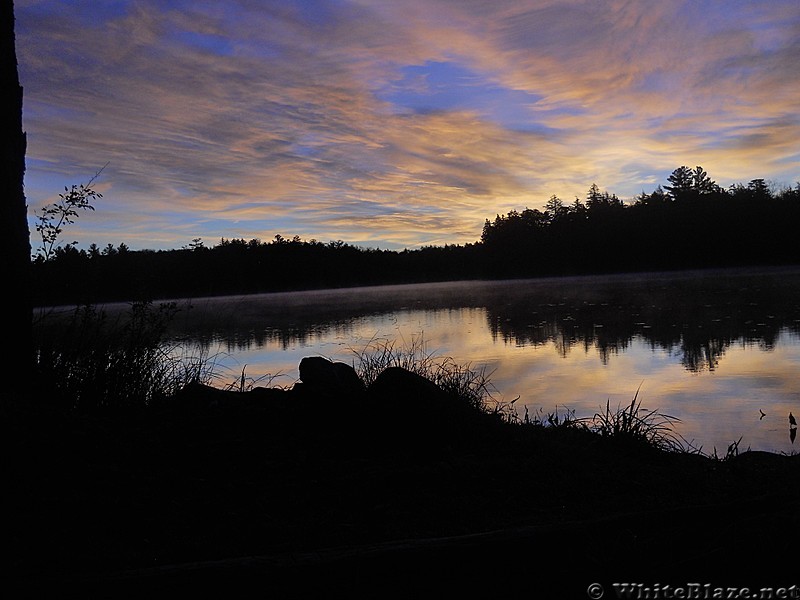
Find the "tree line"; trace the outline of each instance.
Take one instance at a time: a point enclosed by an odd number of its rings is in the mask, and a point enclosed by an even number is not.
[[[712,181],[704,169],[681,166],[670,175],[666,184],[626,202],[592,184],[585,199],[576,198],[569,205],[553,195],[542,210],[526,208],[486,220],[479,240],[472,244],[435,246],[399,251],[359,247],[340,241],[323,242],[279,235],[269,241],[222,238],[215,246],[208,246],[198,237],[183,249],[131,251],[125,244],[79,249],[73,244],[52,247],[33,261],[33,294],[36,305],[125,300],[139,300],[451,280],[505,278],[716,267],[794,264],[800,262],[800,253],[795,242],[800,216],[800,186],[774,191],[762,178],[723,189]]]
[[[795,241],[800,220],[800,185],[775,191],[761,178],[725,189],[717,185],[700,165],[694,169],[682,166],[672,172],[667,183],[649,194],[643,192],[628,203],[592,184],[584,201],[577,197],[570,205],[553,195],[542,210],[532,209],[510,212],[485,222],[480,241],[485,257],[484,267],[494,276],[528,276],[717,267],[796,264],[800,259],[800,252]]]
[[[474,278],[476,274],[471,256],[477,256],[477,245],[430,247],[413,250],[394,251],[359,247],[340,241],[321,242],[277,235],[273,240],[221,239],[219,243],[209,248],[198,238],[186,247],[175,250],[131,250],[124,244],[99,248],[93,245],[84,251],[70,244],[57,248],[48,260],[36,259],[33,264],[34,296],[37,305],[43,305],[192,297],[229,294],[241,294],[449,280]]]

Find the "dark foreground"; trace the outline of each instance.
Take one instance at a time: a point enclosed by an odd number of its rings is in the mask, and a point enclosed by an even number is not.
[[[799,584],[796,538],[800,532],[800,458],[747,452],[723,461],[622,443],[573,428],[510,424],[490,415],[442,408],[435,401],[409,411],[408,397],[420,402],[430,390],[391,385],[345,398],[308,390],[225,393],[198,387],[154,408],[86,415],[66,414],[44,409],[4,409],[2,424],[5,510],[6,582],[15,597],[76,593],[83,597],[163,597],[189,592],[230,597],[452,597],[586,598],[590,583],[602,584],[606,598],[618,598],[613,583],[643,584],[666,592],[628,597],[729,597],[727,588],[774,588],[779,597]],[[683,587],[685,594],[669,596],[667,585]]]

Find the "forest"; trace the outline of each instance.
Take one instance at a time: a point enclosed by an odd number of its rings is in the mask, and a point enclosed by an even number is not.
[[[717,185],[702,167],[675,169],[664,185],[626,202],[592,183],[585,197],[567,203],[553,195],[541,210],[527,208],[485,220],[479,239],[470,244],[435,246],[399,251],[357,247],[339,240],[327,242],[275,235],[272,240],[223,239],[209,247],[198,237],[184,248],[171,250],[131,250],[124,244],[80,249],[74,244],[57,245],[37,254],[32,263],[33,303],[43,305],[139,300],[470,279],[489,279],[747,266],[800,264],[800,249],[796,242],[800,213],[800,185],[776,190],[762,178],[724,189]],[[91,208],[84,192],[82,208]]]

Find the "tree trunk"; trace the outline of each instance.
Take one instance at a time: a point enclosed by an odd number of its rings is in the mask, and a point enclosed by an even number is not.
[[[0,158],[0,251],[0,260],[4,289],[3,293],[7,308],[3,316],[6,323],[3,342],[3,367],[6,374],[2,387],[15,386],[19,389],[30,384],[33,367],[32,336],[32,313],[30,285],[31,250],[24,185],[26,137],[22,127],[22,110],[23,92],[19,79],[15,43],[14,10],[13,0],[0,0],[0,86],[6,99],[0,123],[0,128],[3,132],[2,151]]]

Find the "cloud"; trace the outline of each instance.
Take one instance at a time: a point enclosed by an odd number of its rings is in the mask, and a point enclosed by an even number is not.
[[[552,193],[569,200],[595,182],[625,198],[654,186],[679,164],[702,164],[722,185],[754,177],[792,181],[800,178],[800,161],[796,145],[800,97],[796,66],[800,57],[800,7],[794,2],[608,1],[554,0],[531,2],[460,0],[382,0],[257,2],[244,0],[204,5],[188,2],[96,2],[90,6],[45,0],[17,3],[18,49],[29,144],[27,188],[32,205],[42,204],[62,187],[48,188],[59,178],[66,184],[86,179],[108,161],[103,177],[110,187],[96,214],[106,213],[102,227],[86,233],[148,245],[140,224],[144,214],[153,221],[153,243],[174,247],[193,228],[204,237],[235,236],[237,230],[295,235],[342,238],[352,235],[389,244],[460,243],[477,240],[483,220],[510,209],[541,206]],[[81,235],[88,219],[75,225]]]

